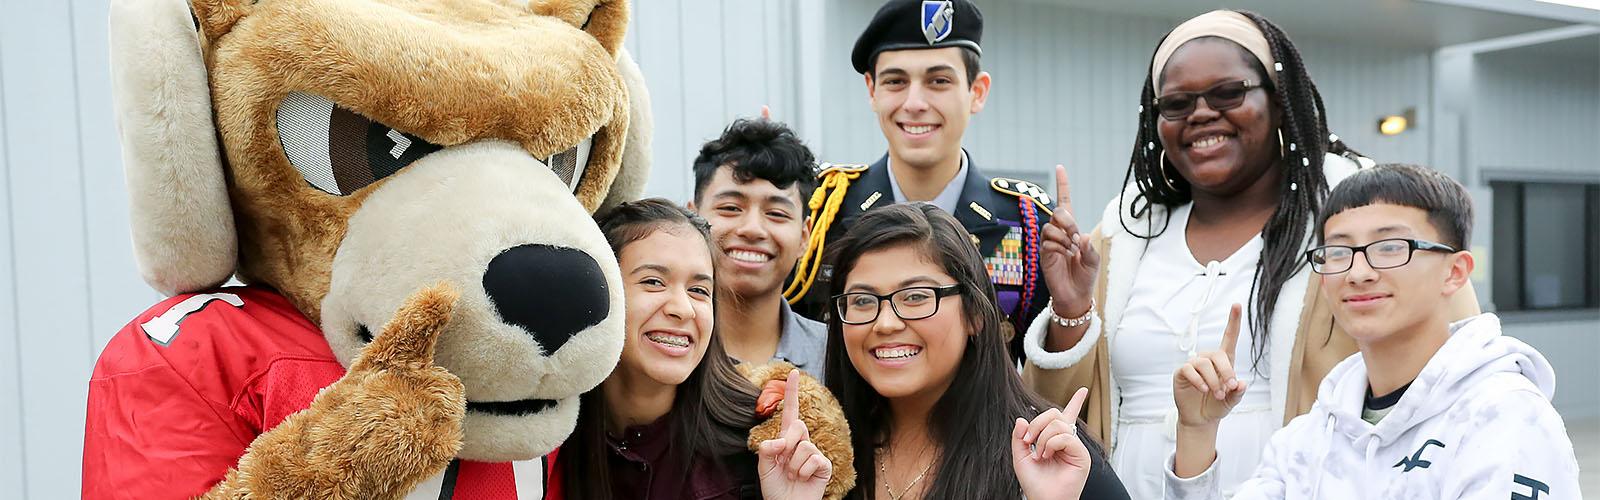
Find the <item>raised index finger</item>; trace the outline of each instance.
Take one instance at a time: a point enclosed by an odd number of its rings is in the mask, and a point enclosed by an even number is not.
[[[1070,187],[1065,166],[1058,164],[1055,168],[1055,175],[1057,191],[1057,207],[1055,211],[1065,211],[1069,214],[1073,213],[1072,209],[1070,193]]]
[[[1242,313],[1242,306],[1236,303],[1231,307],[1228,321],[1223,336],[1221,347],[1231,366],[1235,360],[1235,350],[1237,343]]]
[[[1081,408],[1087,397],[1088,389],[1085,387],[1080,387],[1074,394],[1066,406],[1063,410],[1063,417],[1071,421],[1076,422],[1079,417]]]
[[[794,369],[789,372],[786,382],[782,415],[781,431],[785,433],[799,421],[798,392],[799,394],[799,373],[798,369]]]
[[[422,367],[432,364],[436,340],[450,319],[460,292],[448,284],[440,283],[412,295],[399,309],[391,320],[365,349],[351,367],[351,371],[371,370],[411,365]]]

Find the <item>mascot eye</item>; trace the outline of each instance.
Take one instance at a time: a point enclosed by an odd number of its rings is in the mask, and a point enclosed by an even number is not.
[[[567,184],[570,190],[576,191],[579,182],[582,178],[588,162],[592,147],[592,136],[572,148],[549,158],[545,162],[563,182]]]
[[[338,106],[324,97],[293,91],[280,104],[277,114],[277,129],[283,149],[290,162],[313,187],[333,195],[344,196],[386,177],[426,155],[443,148],[409,134],[404,133]]]

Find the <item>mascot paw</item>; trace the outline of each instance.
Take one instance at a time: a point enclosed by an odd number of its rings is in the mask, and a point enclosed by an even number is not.
[[[376,338],[363,350],[342,379],[325,389],[308,408],[290,417],[277,427],[257,438],[228,477],[208,494],[208,498],[284,497],[311,498],[399,498],[423,480],[442,471],[460,450],[465,406],[464,387],[458,378],[433,363],[434,345],[451,316],[460,292],[443,283],[413,294]]]
[[[802,371],[799,382],[799,395],[800,419],[805,422],[813,443],[833,465],[832,476],[824,492],[824,499],[840,499],[855,486],[856,475],[853,465],[854,457],[848,423],[837,400],[819,381]],[[759,452],[760,443],[781,436],[783,392],[787,375],[795,367],[788,362],[775,361],[764,365],[746,363],[738,365],[740,372],[754,385],[763,391],[757,402],[757,419],[766,419],[751,429],[746,445],[753,452]]]

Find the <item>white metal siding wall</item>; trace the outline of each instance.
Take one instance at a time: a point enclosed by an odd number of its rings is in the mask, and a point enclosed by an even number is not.
[[[985,2],[984,67],[995,80],[987,106],[970,124],[964,145],[985,170],[1031,171],[1047,180],[1055,163],[1066,164],[1074,187],[1074,199],[1097,220],[1103,207],[1121,189],[1137,125],[1138,98],[1156,42],[1181,20],[1117,15],[1065,7],[1014,2]],[[1396,137],[1382,137],[1375,131],[1378,117],[1416,106],[1422,126],[1428,126],[1430,52],[1307,39],[1295,39],[1327,104],[1330,128],[1358,150],[1380,161],[1428,162],[1427,135],[1415,130]],[[877,3],[844,0],[829,3],[828,62],[824,81],[827,127],[820,157],[833,161],[872,162],[883,154],[885,143],[869,107],[862,78],[849,67],[848,55],[855,38],[877,7]]]
[[[1590,314],[1589,318],[1575,318],[1563,321],[1535,322],[1515,322],[1503,325],[1503,333],[1524,341],[1544,355],[1556,371],[1556,392],[1552,403],[1568,423],[1578,419],[1593,419],[1600,416],[1600,389],[1596,388],[1595,381],[1600,380],[1600,364],[1594,361],[1600,350],[1600,317]]]
[[[127,219],[127,197],[111,110],[106,41],[107,7],[104,1],[6,3],[0,13],[0,173],[0,203],[6,214],[0,218],[0,498],[70,498],[78,495],[86,386],[93,362],[109,338],[129,320],[161,297],[141,282],[133,259]],[[648,192],[681,200],[689,193],[688,165],[700,143],[716,134],[736,116],[754,116],[767,103],[779,114],[795,111],[797,76],[793,70],[796,36],[789,20],[795,5],[778,0],[717,2],[652,0],[635,4],[635,21],[627,43],[645,70],[657,113],[655,150],[656,168]]]
[[[86,380],[99,349],[125,322],[160,298],[138,279],[128,235],[127,200],[110,109],[103,0],[0,3],[0,211],[0,379],[0,498],[68,498],[77,496]],[[821,84],[823,107],[819,157],[836,161],[873,161],[882,153],[883,140],[867,105],[861,79],[848,68],[848,50],[878,2],[828,1],[822,25],[799,26],[797,11],[812,2],[721,0],[649,0],[634,2],[635,18],[627,42],[646,74],[656,116],[654,173],[647,193],[685,201],[690,191],[689,165],[699,145],[737,116],[754,116],[762,103],[771,105],[778,120],[797,120],[801,86]],[[1033,169],[1043,174],[1056,162],[1070,166],[1081,206],[1102,207],[1120,183],[1133,133],[1137,92],[1154,41],[1176,22],[1009,2],[984,2],[989,26],[985,65],[997,77],[994,99],[974,123],[968,146],[987,169]],[[1377,117],[1413,104],[1426,113],[1428,53],[1299,40],[1327,100],[1333,129],[1363,151],[1385,161],[1426,161],[1426,133],[1379,139],[1373,130]],[[1534,116],[1497,121],[1511,127],[1530,125],[1529,130],[1599,130],[1600,100],[1593,93],[1600,70],[1590,67],[1588,106],[1552,99],[1534,105]],[[1589,145],[1571,158],[1596,159],[1600,136],[1565,138],[1512,130],[1502,134],[1505,151],[1544,155]],[[1484,88],[1505,88],[1512,97],[1582,90],[1546,90],[1574,72],[1565,65],[1504,71]],[[1563,343],[1573,332],[1594,331],[1594,324],[1582,322],[1524,328],[1544,352],[1594,353],[1594,335]],[[797,56],[802,38],[825,36],[823,72],[803,75]],[[1585,358],[1552,356],[1559,370],[1586,363]],[[1563,389],[1558,404],[1582,393]],[[1530,146],[1559,138],[1560,147]],[[1594,110],[1596,114],[1564,113],[1567,108]],[[1516,158],[1515,154],[1488,153],[1484,158]],[[1564,375],[1564,380],[1592,380],[1581,375]],[[1419,128],[1433,126],[1424,114]]]
[[[0,456],[0,497],[69,498],[77,496],[87,381],[94,359],[105,342],[126,322],[158,298],[137,276],[127,226],[127,202],[111,111],[106,42],[107,11],[104,2],[7,2],[0,17],[0,159],[5,175],[0,190],[7,216],[0,223],[0,332]]]
[[[799,112],[797,88],[802,77],[797,70],[798,36],[794,19],[800,3],[777,0],[720,0],[710,1],[650,0],[633,2],[634,15],[626,45],[639,62],[652,98],[655,121],[652,173],[645,194],[685,202],[692,192],[692,162],[701,144],[718,136],[735,118],[758,116],[762,104],[771,106],[774,118],[792,122]]]
[[[1431,113],[1432,51],[1359,45],[1313,39],[1297,40],[1296,43],[1326,104],[1329,129],[1356,150],[1380,163],[1393,162],[1431,165],[1428,129],[1435,126]],[[1381,116],[1402,113],[1407,108],[1415,108],[1417,115],[1411,129],[1397,136],[1382,136],[1376,128]]]
[[[1600,167],[1600,112],[1600,61],[1528,57],[1529,48],[1479,55],[1474,65],[1474,107],[1470,131],[1473,166],[1484,169],[1595,173]]]
[[[1600,111],[1600,60],[1529,57],[1538,47],[1478,55],[1473,65],[1472,107],[1470,111],[1467,151],[1477,199],[1477,251],[1493,247],[1492,200],[1483,172],[1492,171],[1496,179],[1513,179],[1525,174],[1535,180],[1548,177],[1582,179],[1591,182],[1600,178]],[[1557,389],[1554,403],[1567,419],[1600,416],[1600,392],[1592,382],[1600,379],[1600,365],[1592,361],[1600,349],[1600,316],[1591,313],[1587,317],[1547,323],[1513,322],[1505,326],[1506,333],[1530,343],[1549,359],[1557,370]],[[1478,266],[1492,266],[1492,256],[1479,255]],[[1487,300],[1491,283],[1479,292]]]

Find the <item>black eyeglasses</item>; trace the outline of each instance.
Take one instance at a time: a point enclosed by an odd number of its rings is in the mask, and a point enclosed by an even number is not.
[[[1261,83],[1248,80],[1219,83],[1202,92],[1175,92],[1160,96],[1154,100],[1154,105],[1162,117],[1172,120],[1184,119],[1193,113],[1199,99],[1203,98],[1211,110],[1224,111],[1240,106],[1250,89],[1263,88]]]
[[[1447,245],[1416,239],[1394,238],[1375,241],[1363,246],[1328,245],[1309,250],[1305,254],[1312,267],[1313,271],[1319,274],[1336,274],[1345,272],[1352,268],[1355,253],[1363,253],[1371,269],[1388,269],[1406,265],[1417,250],[1453,253],[1459,251]]]
[[[890,293],[881,295],[864,292],[852,292],[840,294],[833,297],[837,312],[842,323],[852,325],[868,324],[876,321],[881,311],[883,302],[887,300],[896,315],[903,320],[914,320],[926,318],[936,314],[942,298],[960,294],[963,288],[960,284],[941,286],[917,286],[904,288]]]

